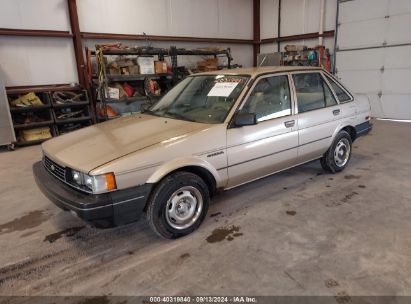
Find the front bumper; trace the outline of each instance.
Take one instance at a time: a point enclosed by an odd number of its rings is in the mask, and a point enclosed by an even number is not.
[[[104,222],[108,222],[114,225],[121,225],[136,221],[140,218],[144,210],[152,185],[148,184],[101,194],[90,194],[82,192],[73,188],[51,175],[46,169],[40,160],[33,165],[33,171],[36,183],[45,196],[51,200],[56,205],[64,210],[73,212],[79,217],[86,221],[98,224]]]

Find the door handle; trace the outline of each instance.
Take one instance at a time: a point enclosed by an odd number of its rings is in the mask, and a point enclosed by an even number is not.
[[[340,109],[335,109],[337,110],[333,110],[333,115],[336,116],[340,114]]]
[[[284,124],[286,128],[290,128],[294,126],[295,124],[295,120],[290,120],[292,121],[288,121],[284,122]]]

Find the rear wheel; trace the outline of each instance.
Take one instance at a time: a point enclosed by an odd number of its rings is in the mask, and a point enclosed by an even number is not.
[[[176,172],[162,180],[157,186],[151,196],[147,210],[147,219],[152,229],[159,235],[165,238],[171,239],[180,237],[188,234],[196,230],[201,224],[205,217],[208,210],[210,196],[208,188],[205,182],[198,176],[192,173],[186,172]]]
[[[333,173],[339,172],[345,169],[348,164],[351,157],[352,149],[352,143],[351,136],[345,131],[340,131],[331,146],[323,156],[320,160],[322,166],[324,170],[328,172]]]

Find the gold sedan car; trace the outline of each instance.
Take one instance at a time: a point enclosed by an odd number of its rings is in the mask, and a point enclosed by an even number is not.
[[[98,124],[43,142],[43,160],[33,165],[34,174],[38,185],[45,195],[57,205],[98,226],[119,225],[136,221],[144,214],[155,232],[164,238],[175,238],[189,234],[198,228],[206,216],[210,199],[218,190],[226,190],[318,158],[325,170],[333,173],[341,171],[346,167],[351,157],[352,143],[358,136],[366,134],[371,128],[369,102],[366,96],[354,96],[330,74],[319,68],[285,67],[260,68],[225,70],[197,74],[186,78],[170,91],[156,104],[142,113]]]

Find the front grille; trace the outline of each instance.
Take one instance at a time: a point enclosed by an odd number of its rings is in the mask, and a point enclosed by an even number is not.
[[[66,170],[64,166],[59,165],[50,159],[46,156],[44,156],[44,164],[46,168],[48,171],[59,179],[63,181],[66,181]]]

